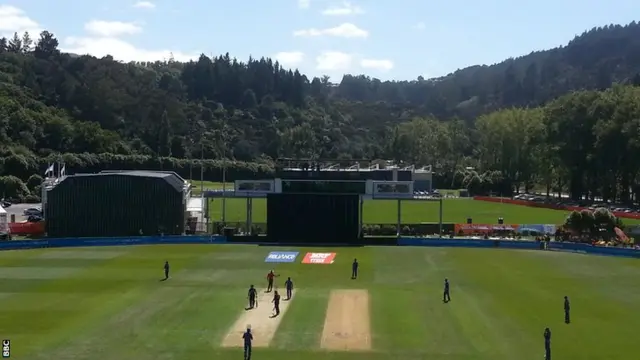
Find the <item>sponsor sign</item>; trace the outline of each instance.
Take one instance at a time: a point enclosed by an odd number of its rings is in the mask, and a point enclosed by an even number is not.
[[[291,263],[295,262],[296,259],[299,253],[300,252],[270,252],[266,258],[265,257],[265,262],[270,263]]]
[[[302,261],[303,264],[331,264],[333,263],[336,256],[336,253],[307,253],[304,257]]]
[[[8,339],[6,339],[2,341],[2,358],[10,358],[11,356],[11,341]]]

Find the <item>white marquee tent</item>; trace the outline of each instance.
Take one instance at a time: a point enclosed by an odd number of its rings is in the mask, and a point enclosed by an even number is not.
[[[5,234],[9,232],[8,221],[8,215],[6,211],[4,210],[2,206],[0,206],[0,234]]]

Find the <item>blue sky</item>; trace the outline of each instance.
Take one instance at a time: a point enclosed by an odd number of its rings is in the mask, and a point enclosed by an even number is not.
[[[178,61],[196,57],[201,53],[216,55],[227,52],[239,59],[266,56],[277,58],[287,67],[296,67],[309,76],[329,75],[336,82],[345,73],[364,74],[382,79],[410,79],[440,76],[470,65],[495,63],[510,57],[565,44],[577,34],[593,27],[612,23],[625,24],[631,22],[640,9],[639,0],[541,0],[525,2],[502,0],[469,1],[369,0],[352,1],[312,0],[229,1],[211,0],[112,0],[107,2],[72,0],[0,0],[0,34],[5,35],[18,31],[50,30],[59,38],[62,50],[99,56],[110,54],[120,60],[150,60],[168,58],[171,52]]]

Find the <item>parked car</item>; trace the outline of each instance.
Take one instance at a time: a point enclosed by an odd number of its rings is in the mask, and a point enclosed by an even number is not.
[[[28,222],[38,222],[43,221],[43,217],[38,215],[29,215],[27,219]]]
[[[3,199],[1,201],[0,199],[0,204],[3,208],[7,208],[11,206],[13,204],[10,201]]]
[[[29,209],[25,209],[23,213],[24,216],[42,216],[42,210],[39,208],[27,208]]]

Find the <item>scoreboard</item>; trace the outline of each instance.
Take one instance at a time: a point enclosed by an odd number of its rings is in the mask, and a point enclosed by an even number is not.
[[[327,194],[359,194],[364,195],[366,192],[366,181],[334,180],[282,180],[282,193],[304,193]]]

